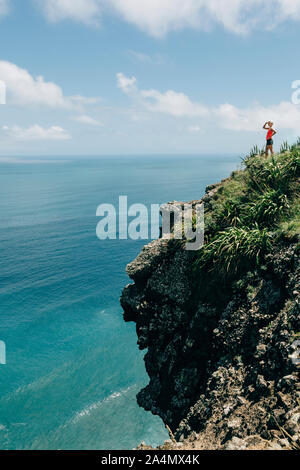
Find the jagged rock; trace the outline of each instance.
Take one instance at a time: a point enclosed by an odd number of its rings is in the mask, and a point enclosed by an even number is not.
[[[230,441],[226,444],[225,449],[233,451],[238,450],[255,450],[253,449],[260,450],[282,450],[282,446],[280,444],[266,441],[259,436],[249,436],[248,438],[242,439],[235,437]]]
[[[140,255],[131,263],[127,267],[127,273],[131,279],[136,282],[140,282],[148,279],[151,274],[155,269],[158,265],[160,261],[166,254],[168,244],[168,240],[164,239],[160,239],[155,241],[144,247]]]

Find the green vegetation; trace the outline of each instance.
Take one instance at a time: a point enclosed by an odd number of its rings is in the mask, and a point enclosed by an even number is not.
[[[267,190],[265,193],[257,195],[257,201],[249,203],[249,212],[244,219],[249,223],[246,225],[251,225],[251,223],[256,223],[260,226],[264,226],[266,225],[270,227],[276,223],[280,217],[288,211],[290,207],[289,199],[288,199],[287,195],[277,190]]]
[[[282,153],[286,152],[290,149],[289,145],[287,141],[285,141],[281,146],[280,153]]]
[[[300,138],[297,143],[290,147],[286,142],[282,147],[280,153],[274,156],[267,156],[255,146],[242,162],[243,169],[233,173],[230,178],[224,181],[218,186],[212,199],[206,209],[206,242],[204,247],[200,250],[195,264],[196,272],[211,273],[217,278],[221,278],[224,282],[231,280],[263,263],[265,256],[270,253],[274,244],[283,242],[288,239],[300,239]]]
[[[300,233],[300,196],[297,197],[296,196],[289,214],[289,217],[283,218],[280,222],[278,226],[278,233],[283,235],[285,238],[292,239],[297,237]]]
[[[250,268],[261,261],[261,256],[265,254],[271,247],[271,236],[265,228],[261,230],[257,227],[252,229],[233,227],[225,231],[218,233],[214,240],[206,245],[202,252],[200,259],[201,266],[210,269],[216,269],[221,276],[225,277],[229,274],[236,274],[241,269]]]

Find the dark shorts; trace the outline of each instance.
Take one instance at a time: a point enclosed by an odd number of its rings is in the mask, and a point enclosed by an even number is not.
[[[273,144],[273,139],[268,139],[267,142],[267,146],[272,146]]]

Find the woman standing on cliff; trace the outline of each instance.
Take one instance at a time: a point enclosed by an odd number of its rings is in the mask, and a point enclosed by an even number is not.
[[[273,128],[273,122],[271,121],[264,123],[263,129],[268,130],[267,136],[266,155],[267,157],[270,149],[272,155],[274,155],[273,146],[273,136],[277,133]]]

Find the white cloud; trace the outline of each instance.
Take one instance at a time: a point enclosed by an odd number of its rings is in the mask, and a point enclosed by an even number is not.
[[[176,29],[180,29],[184,27],[196,27],[199,23],[199,4],[204,2],[200,0],[144,0],[143,2],[139,0],[113,0],[112,4],[117,12],[123,16],[127,21],[134,24],[143,30],[155,36],[163,36],[169,31]]]
[[[152,62],[152,58],[150,55],[137,51],[131,50],[130,49],[129,54],[138,61],[144,63],[150,63]]]
[[[169,90],[164,93],[162,93],[155,89],[147,90],[139,90],[137,86],[137,81],[136,77],[127,77],[122,73],[117,73],[117,86],[126,94],[138,98],[145,108],[150,111],[168,114],[175,116],[205,116],[207,113],[207,109],[202,105],[198,103],[193,103],[188,96],[183,93],[172,91],[174,90]]]
[[[137,91],[137,79],[134,77],[130,77],[132,78],[127,77],[122,73],[118,73],[117,76],[117,86],[126,94],[131,94]]]
[[[198,125],[190,125],[192,126],[188,126],[188,131],[193,134],[203,134],[204,132],[203,127],[202,127]]]
[[[93,126],[103,126],[103,123],[87,115],[81,115],[73,118],[73,120],[81,124]]]
[[[57,126],[52,126],[49,128],[44,128],[36,124],[28,128],[23,128],[15,125],[11,127],[7,126],[3,126],[2,130],[5,136],[6,136],[13,140],[20,141],[55,141],[68,140],[72,137],[61,127]]]
[[[43,11],[48,20],[52,22],[57,22],[63,20],[70,19],[75,21],[84,23],[88,25],[97,25],[101,11],[101,1],[95,0],[38,0],[40,7]]]
[[[135,94],[131,95],[137,103],[150,112],[166,114],[178,118],[192,118],[196,117],[203,120],[201,124],[187,126],[190,133],[199,133],[204,132],[205,126],[213,124],[225,129],[236,131],[257,131],[266,121],[271,120],[282,129],[288,129],[299,133],[300,125],[300,105],[296,105],[291,102],[283,102],[270,106],[264,106],[259,104],[255,104],[247,108],[239,108],[229,103],[222,104],[216,107],[209,106],[201,103],[192,101],[185,93],[169,90],[163,93],[155,89],[149,90],[139,90],[135,85],[137,82],[136,78],[130,80],[122,74],[117,74],[122,76],[122,82],[127,85],[128,81],[134,80]],[[126,94],[129,94],[126,86],[122,87],[118,85]]]
[[[8,100],[11,98],[12,103],[19,105],[25,105],[29,104],[44,105],[55,108],[58,107],[69,107],[70,103],[64,96],[61,88],[53,82],[46,82],[42,76],[38,76],[37,78],[33,78],[27,70],[23,69],[12,63],[5,61],[0,61],[0,79],[6,83]]]
[[[162,56],[158,54],[151,55],[141,52],[133,50],[129,50],[128,52],[131,57],[137,61],[146,64],[161,64],[165,61],[164,60]]]
[[[8,14],[9,12],[10,4],[10,0],[0,0],[0,16],[4,16]]]
[[[144,100],[144,104],[148,110],[155,112],[159,112],[179,117],[182,116],[207,116],[207,109],[201,104],[192,102],[188,96],[183,93],[179,93],[171,90],[161,93],[156,90],[144,90],[139,94]]]
[[[81,96],[65,97],[60,86],[52,82],[46,82],[42,76],[33,77],[28,71],[8,61],[0,61],[0,80],[6,83],[7,95],[7,103],[20,106],[29,105],[40,105],[55,108],[71,108],[78,107],[85,104],[92,104],[96,102],[97,98],[86,98]]]
[[[276,127],[283,129],[288,129],[299,133],[300,125],[300,106],[295,105],[291,102],[282,102],[278,104],[270,106],[263,106],[259,104],[254,105],[251,107],[240,109],[230,104],[224,104],[220,106],[212,112],[220,126],[226,129],[237,131],[257,131],[259,127],[263,125],[266,121],[270,120],[274,121]]]
[[[81,106],[87,105],[91,105],[96,104],[102,101],[102,98],[100,97],[86,97],[79,95],[74,95],[69,98],[71,102],[75,105]]]
[[[274,27],[287,20],[300,21],[300,0],[172,0],[38,0],[45,14],[50,21],[56,21],[70,19],[88,24],[98,24],[102,12],[108,12],[116,14],[146,32],[157,37],[163,36],[169,32],[186,28],[196,28],[208,31],[214,24],[220,25],[226,29],[235,33],[246,33],[260,27],[266,28],[266,18],[268,18],[268,24]]]
[[[210,29],[214,24],[218,24],[230,31],[237,33],[246,33],[256,28],[266,24],[265,18],[269,18],[269,24],[273,24],[274,27],[281,22],[288,20],[300,20],[300,0],[183,0],[112,0],[112,3],[117,11],[128,21],[134,24],[143,30],[155,36],[159,37],[164,35],[170,31],[186,28],[198,28],[204,30]]]

